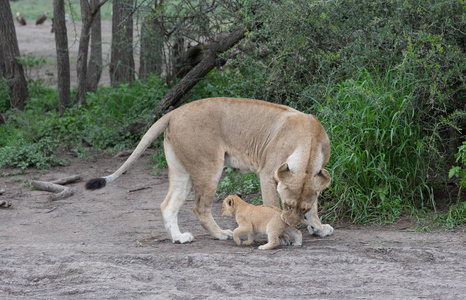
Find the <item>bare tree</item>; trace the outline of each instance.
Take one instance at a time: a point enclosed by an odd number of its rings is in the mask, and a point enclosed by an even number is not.
[[[102,43],[101,24],[101,20],[100,9],[95,16],[94,19],[91,30],[91,48],[90,57],[88,65],[88,90],[92,92],[96,92],[98,87],[102,72],[102,63],[103,65],[102,56]],[[91,0],[91,5],[94,7],[99,4],[100,0]]]
[[[142,20],[141,31],[141,43],[140,58],[139,79],[145,79],[149,73],[161,75],[162,71],[163,51],[165,39],[164,33],[157,19],[147,16]],[[160,4],[155,1],[155,7],[150,11],[153,15]]]
[[[110,77],[112,86],[117,86],[123,82],[132,82],[135,78],[135,68],[133,54],[133,17],[132,19],[134,0],[114,0],[113,5],[112,28],[111,62],[110,67]]]
[[[57,55],[58,85],[58,92],[59,110],[62,115],[66,108],[71,106],[70,85],[70,67],[68,47],[67,28],[66,29],[65,13],[64,0],[54,0],[53,3],[54,10],[53,15],[53,27],[55,35],[55,39]]]
[[[12,107],[23,110],[25,101],[28,96],[28,90],[23,68],[18,62],[17,58],[20,54],[12,15],[9,1],[3,0],[0,3],[0,44],[2,56],[3,62],[0,65],[4,63],[4,75],[7,80],[7,84],[10,90],[10,102]]]
[[[102,5],[103,5],[109,0],[104,0],[100,2],[95,5],[90,4],[87,0],[81,0],[80,3],[81,8],[82,26],[81,33],[78,50],[77,70],[77,74],[78,84],[75,97],[75,103],[77,104],[86,105],[86,94],[88,90],[87,71],[88,50],[89,46],[90,36],[90,32],[93,21],[96,15],[99,11]]]

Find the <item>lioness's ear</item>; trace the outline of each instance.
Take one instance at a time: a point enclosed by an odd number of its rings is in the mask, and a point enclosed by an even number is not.
[[[291,181],[292,174],[287,163],[283,163],[277,170],[275,174],[275,179],[280,182],[287,182]]]
[[[312,187],[313,190],[320,191],[326,188],[330,185],[331,178],[329,172],[325,169],[321,169],[319,173],[313,178]]]

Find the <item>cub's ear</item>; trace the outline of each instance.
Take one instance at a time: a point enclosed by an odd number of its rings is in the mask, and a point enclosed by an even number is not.
[[[279,182],[290,182],[292,177],[292,174],[287,163],[283,163],[277,170],[275,174],[275,179]]]
[[[312,189],[318,191],[320,191],[326,188],[330,185],[331,178],[329,172],[325,169],[321,169],[318,174],[314,176],[312,184]]]
[[[234,205],[234,199],[232,197],[228,197],[227,200],[227,205],[231,207],[235,206]]]

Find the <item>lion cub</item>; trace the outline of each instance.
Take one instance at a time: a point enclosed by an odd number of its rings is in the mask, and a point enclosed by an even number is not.
[[[231,195],[223,200],[222,215],[223,217],[236,216],[236,221],[239,226],[233,231],[233,238],[237,245],[241,245],[240,235],[244,234],[248,234],[248,240],[242,243],[245,245],[250,245],[254,240],[255,235],[258,233],[267,234],[268,238],[268,243],[258,247],[262,250],[269,250],[279,245],[279,236],[284,232],[294,239],[294,246],[302,246],[302,235],[300,231],[293,227],[291,227],[282,220],[281,215],[282,211],[279,209],[274,207],[263,205],[257,206],[247,203],[236,195]]]

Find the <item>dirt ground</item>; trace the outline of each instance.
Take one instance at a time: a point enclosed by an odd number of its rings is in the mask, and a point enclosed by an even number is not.
[[[311,236],[303,229],[303,247],[281,246],[269,251],[257,250],[258,245],[266,242],[265,236],[251,246],[238,246],[231,240],[223,241],[213,240],[201,226],[192,210],[193,194],[189,196],[179,215],[180,229],[195,234],[195,240],[189,244],[173,244],[164,229],[160,206],[168,190],[167,171],[162,170],[160,175],[152,176],[148,156],[143,156],[129,172],[104,189],[92,192],[84,190],[84,181],[113,172],[125,159],[105,157],[92,161],[81,161],[70,157],[70,165],[43,171],[29,170],[22,174],[16,174],[14,169],[1,169],[0,188],[5,190],[0,199],[11,202],[11,208],[0,208],[0,299],[422,299],[463,299],[466,292],[466,236],[463,231],[432,233],[413,232],[405,223],[388,227],[360,228],[336,225],[334,235],[324,238]],[[83,181],[71,184],[76,194],[64,200],[48,201],[49,192],[32,190],[25,184],[31,180],[51,180],[79,173]],[[221,201],[216,201],[213,208],[214,217],[222,228],[234,229],[236,224],[233,218],[221,218]],[[142,188],[132,192],[128,190]]]

